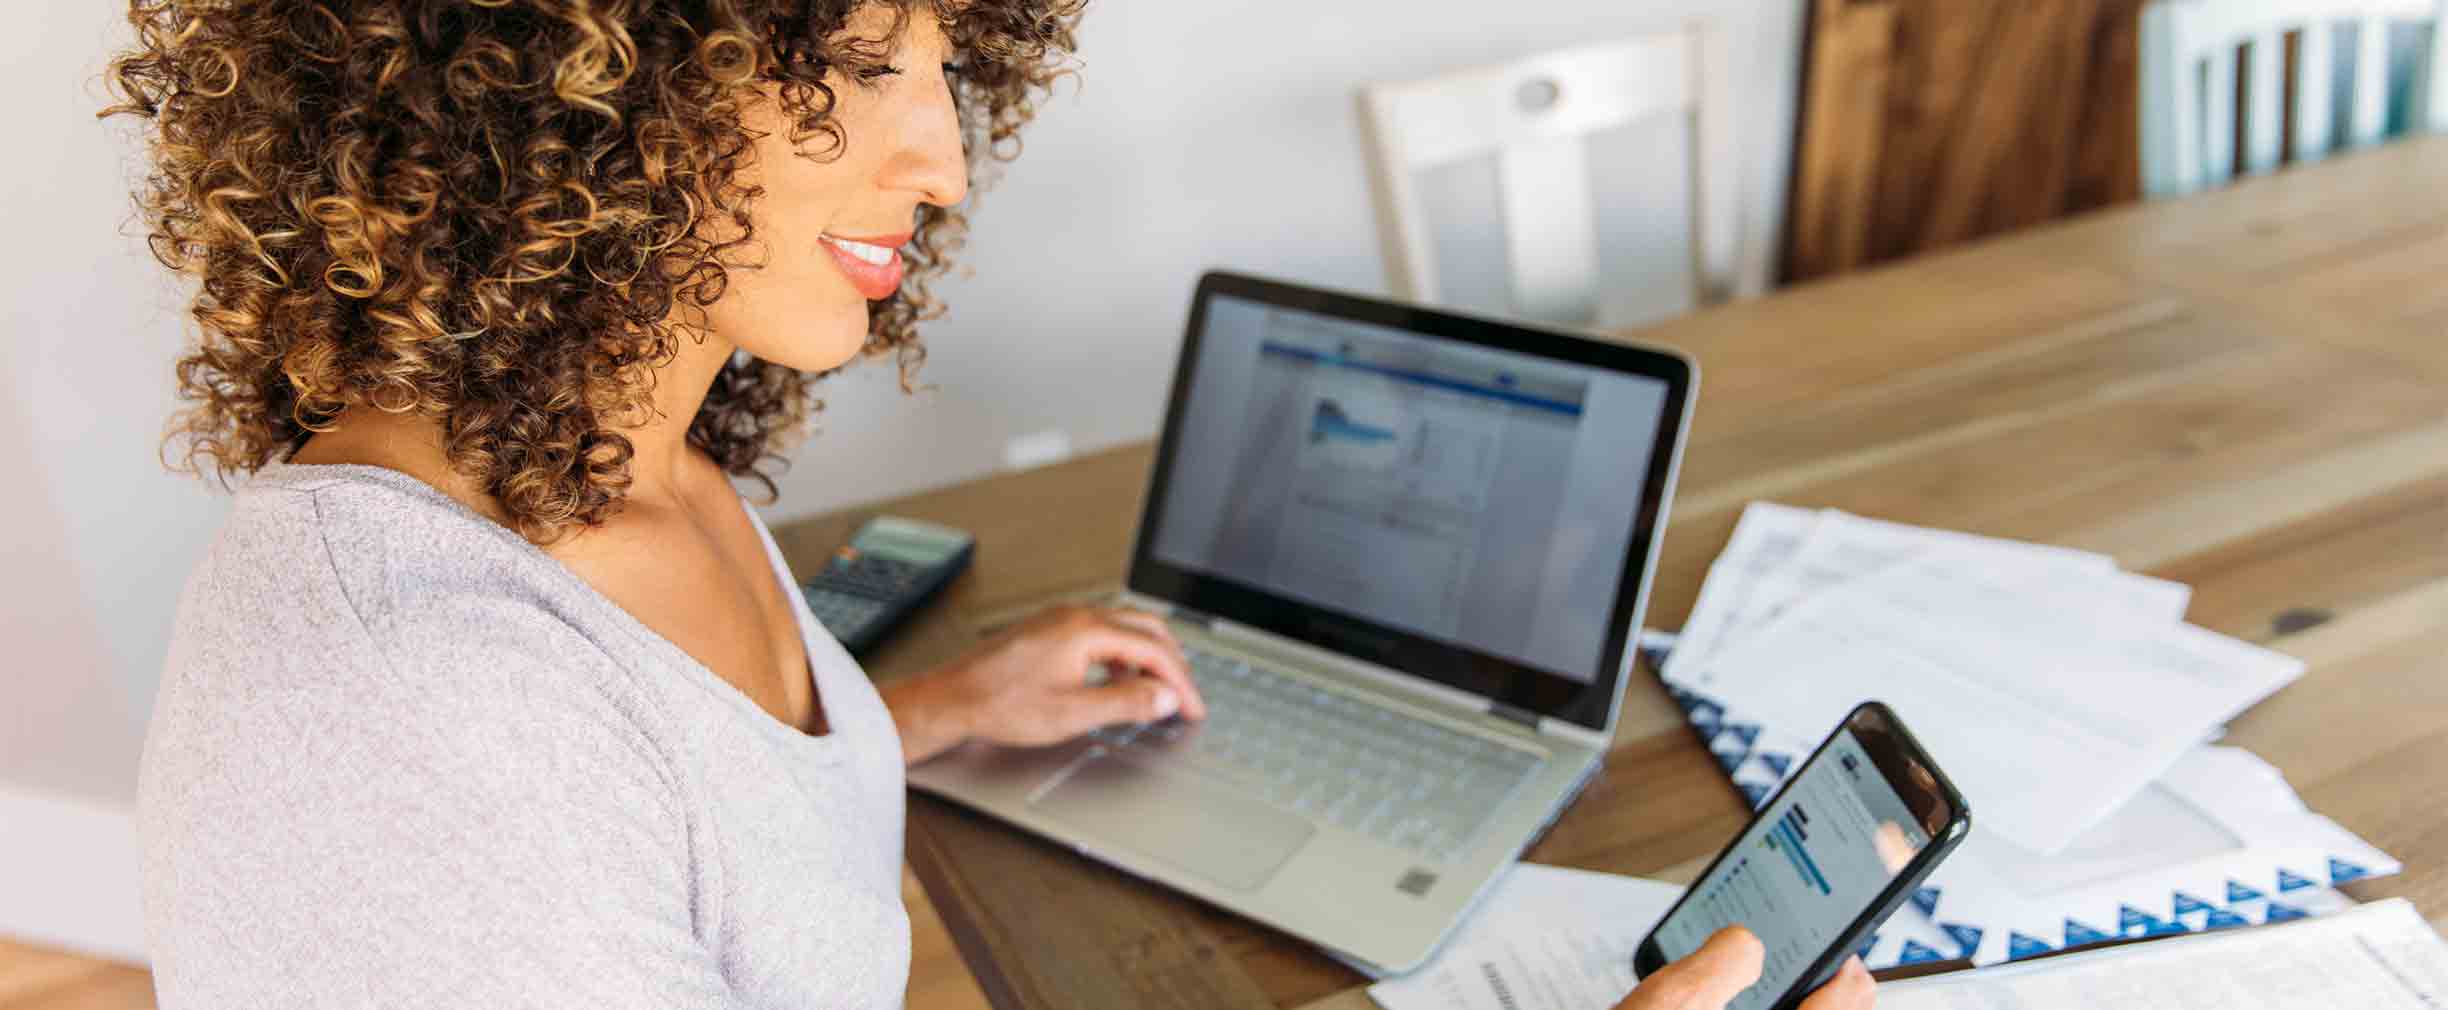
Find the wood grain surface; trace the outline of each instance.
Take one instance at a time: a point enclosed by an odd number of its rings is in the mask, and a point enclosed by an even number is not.
[[[2405,860],[2405,874],[2349,887],[2360,898],[2408,895],[2439,923],[2448,906],[2448,540],[2448,214],[2448,139],[2418,139],[2191,199],[2120,209],[1691,316],[1631,336],[1693,352],[1705,370],[1698,419],[1647,623],[1678,627],[1744,503],[1757,498],[2112,552],[2129,567],[2195,585],[2192,621],[2306,658],[2305,679],[2235,721],[2227,739],[2275,762],[2314,807]],[[1304,945],[934,800],[912,797],[909,858],[991,1001],[1003,1008],[1355,1006],[1357,975]],[[786,527],[779,534],[792,562],[808,572],[866,516],[887,511],[956,524],[980,536],[976,567],[872,665],[882,677],[924,668],[966,648],[982,625],[1040,599],[1113,587],[1123,571],[1150,453],[1136,445]],[[1529,853],[1534,861],[1634,874],[1686,874],[1743,824],[1744,808],[1654,680],[1630,683],[1621,727],[1602,778]]]
[[[2139,195],[2137,41],[2141,0],[1813,0],[1784,270],[1788,282],[1822,277],[2134,199]]]

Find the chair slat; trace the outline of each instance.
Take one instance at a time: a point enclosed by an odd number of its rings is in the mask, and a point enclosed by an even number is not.
[[[1417,199],[1412,170],[1397,159],[1388,125],[1392,115],[1389,98],[1383,93],[1363,90],[1358,101],[1362,131],[1368,142],[1363,145],[1372,181],[1371,191],[1380,232],[1380,243],[1391,293],[1400,299],[1433,300],[1438,289],[1438,269],[1424,214]]]
[[[2245,140],[2247,155],[2246,172],[2257,175],[2273,171],[2281,161],[2285,107],[2283,90],[2285,51],[2285,36],[2274,27],[2255,34],[2248,47],[2249,73],[2246,94]]]
[[[1752,297],[1765,293],[1769,272],[1764,244],[1742,241],[1743,212],[1738,181],[1744,171],[1735,108],[1722,97],[1733,94],[1733,65],[1725,33],[1713,27],[1699,27],[1690,34],[1694,94],[1705,99],[1692,103],[1693,143],[1697,161],[1691,193],[1691,228],[1694,276],[1701,305],[1726,297]]]
[[[1500,156],[1501,201],[1511,284],[1516,310],[1533,319],[1584,322],[1594,320],[1597,307],[1597,251],[1595,217],[1585,143],[1576,135],[1508,147]]]
[[[2139,82],[2142,170],[2144,191],[2157,196],[2190,192],[2200,187],[2200,122],[2201,100],[2198,62],[2183,55],[2190,50],[2185,12],[2174,4],[2162,2],[2144,7],[2138,44],[2144,71]]]
[[[2435,131],[2448,131],[2448,0],[2438,0],[2438,8],[2431,22],[2431,38],[2423,73],[2424,103],[2424,118],[2417,123]]]
[[[2333,117],[2336,34],[2332,22],[2325,19],[2314,19],[2301,26],[2297,44],[2298,55],[2293,156],[2299,162],[2317,161],[2325,157],[2335,144],[2335,123]]]
[[[1427,81],[1377,87],[1395,162],[1416,171],[1562,135],[1584,134],[1687,108],[1693,103],[1686,31],[1545,54],[1506,65],[1463,71]],[[1524,88],[1543,83],[1556,87],[1553,108],[1527,114],[1519,101]]]
[[[2204,56],[2203,93],[2203,183],[2213,186],[2225,184],[2233,178],[2235,170],[2237,51],[2232,44],[2219,44]]]
[[[2358,18],[2354,89],[2350,125],[2351,144],[2361,146],[2376,143],[2384,137],[2388,102],[2388,18],[2384,15],[2374,14]]]

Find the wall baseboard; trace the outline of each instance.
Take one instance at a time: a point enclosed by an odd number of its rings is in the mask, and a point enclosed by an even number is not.
[[[76,800],[0,784],[0,935],[34,944],[57,947],[116,960],[142,963],[145,959],[138,875],[139,853],[133,808]]]

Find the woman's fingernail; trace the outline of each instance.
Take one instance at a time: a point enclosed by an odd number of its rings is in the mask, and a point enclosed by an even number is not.
[[[1180,699],[1174,690],[1168,687],[1160,687],[1157,691],[1154,704],[1157,719],[1170,718],[1178,712],[1180,707]]]

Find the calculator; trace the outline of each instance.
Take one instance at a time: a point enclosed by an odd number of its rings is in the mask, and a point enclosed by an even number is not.
[[[827,563],[822,571],[802,583],[803,594],[814,615],[853,656],[864,656],[968,565],[974,553],[974,538],[961,530],[916,520],[887,516],[870,519]]]

